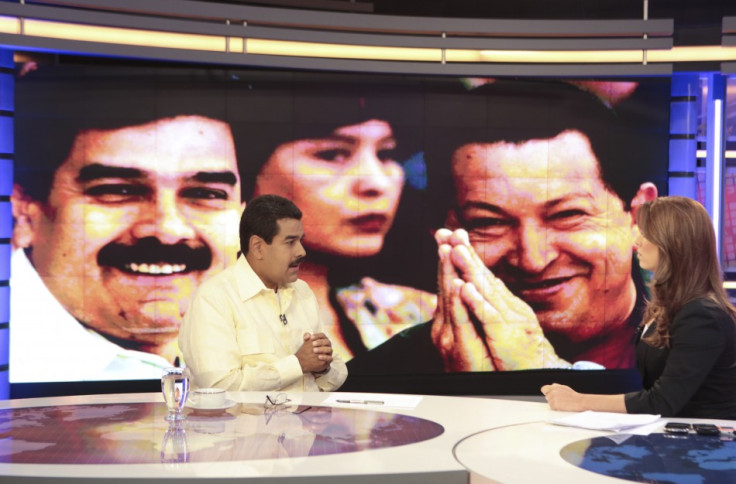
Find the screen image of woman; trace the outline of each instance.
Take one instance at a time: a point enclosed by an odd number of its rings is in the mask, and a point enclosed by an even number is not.
[[[409,139],[400,139],[391,115],[402,108],[390,103],[390,96],[373,96],[360,89],[355,90],[342,86],[338,90],[298,88],[293,98],[296,122],[291,125],[271,126],[270,135],[263,135],[259,156],[253,153],[253,143],[239,141],[243,149],[239,153],[249,171],[260,161],[249,198],[266,194],[276,194],[291,199],[302,210],[305,235],[303,242],[308,255],[300,267],[300,278],[307,282],[317,298],[326,331],[336,351],[346,360],[357,354],[380,344],[407,327],[430,319],[436,304],[436,297],[428,292],[402,285],[383,283],[368,275],[371,263],[384,247],[387,235],[395,220],[405,183],[405,173],[401,162],[411,155]],[[270,127],[260,126],[261,134]]]

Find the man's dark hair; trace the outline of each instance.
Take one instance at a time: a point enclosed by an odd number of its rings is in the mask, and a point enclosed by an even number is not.
[[[642,118],[661,115],[655,110],[647,112],[641,103],[633,107],[625,101],[614,108],[610,108],[594,95],[566,82],[541,80],[498,80],[468,92],[461,89],[443,91],[436,96],[442,102],[430,107],[431,115],[442,120],[442,127],[431,128],[425,137],[429,171],[430,192],[455,192],[446,184],[453,183],[451,160],[456,149],[470,143],[490,144],[498,142],[519,143],[534,139],[550,139],[567,130],[579,131],[589,139],[594,153],[599,162],[601,178],[607,188],[621,199],[627,209],[642,183],[650,181],[659,184],[660,192],[664,192],[667,167],[666,153],[667,131],[656,132],[667,126],[658,119],[650,125],[642,124]],[[449,208],[445,202],[443,207],[436,207],[434,211],[444,217]],[[455,199],[454,195],[435,197],[440,204],[444,200]],[[435,220],[435,225],[441,225],[444,220]]]
[[[287,219],[301,220],[302,212],[293,202],[283,197],[275,195],[262,195],[248,202],[240,220],[240,245],[242,254],[247,255],[250,238],[255,235],[262,239],[270,245],[279,230],[278,220]]]
[[[202,69],[188,69],[174,70],[163,73],[154,69],[129,66],[121,68],[102,63],[93,67],[75,64],[43,66],[16,81],[15,110],[15,129],[14,180],[30,198],[43,202],[47,201],[56,171],[67,158],[78,135],[90,130],[115,130],[179,116],[200,116],[220,121],[227,118],[227,93],[231,86],[217,79],[204,79],[204,83],[197,75]]]

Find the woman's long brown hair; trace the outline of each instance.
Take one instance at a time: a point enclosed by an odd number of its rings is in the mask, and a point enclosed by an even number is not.
[[[672,196],[658,198],[642,205],[637,212],[637,223],[641,234],[659,249],[659,260],[651,282],[651,298],[644,315],[644,322],[656,320],[656,331],[643,340],[654,347],[669,347],[670,329],[674,316],[688,302],[698,298],[709,297],[736,320],[736,309],[729,302],[724,289],[712,223],[706,209],[699,203],[686,197]]]

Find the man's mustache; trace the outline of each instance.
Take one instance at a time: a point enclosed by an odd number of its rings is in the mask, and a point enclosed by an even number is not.
[[[302,256],[295,260],[290,264],[290,267],[292,267],[296,266],[300,264],[305,260],[306,256]]]
[[[184,272],[208,270],[211,265],[213,256],[209,246],[203,244],[193,247],[184,243],[174,244],[163,244],[155,237],[146,237],[131,245],[112,242],[103,247],[97,254],[97,263],[101,266],[115,267],[123,270],[127,270],[126,266],[133,263],[138,264],[159,264],[182,265],[186,266]]]

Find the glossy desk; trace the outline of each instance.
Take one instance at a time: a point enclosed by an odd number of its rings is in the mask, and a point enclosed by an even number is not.
[[[424,396],[411,408],[371,405],[329,405],[327,393],[288,394],[292,400],[286,407],[276,411],[264,409],[265,392],[228,393],[236,405],[218,414],[204,414],[186,409],[187,419],[182,426],[169,425],[164,419],[166,411],[159,394],[104,395],[0,401],[0,482],[75,482],[107,478],[106,483],[153,481],[173,477],[177,483],[199,482],[207,478],[219,478],[218,483],[246,479],[252,482],[336,483],[341,482],[450,483],[485,482],[614,483],[623,481],[577,468],[560,457],[560,448],[582,439],[608,434],[554,426],[543,423],[562,414],[550,411],[545,403],[500,399]],[[389,395],[365,395],[365,400],[392,400]]]
[[[736,443],[732,436],[714,437],[691,434],[687,436],[673,436],[655,432],[648,436],[630,435],[623,433],[601,432],[557,426],[538,422],[513,425],[486,430],[463,439],[455,448],[455,456],[471,471],[469,483],[474,484],[501,483],[561,483],[609,484],[631,482],[682,484],[733,484],[736,480]],[[695,445],[688,449],[665,444],[680,444],[680,438],[694,441]],[[733,427],[736,422],[696,420]],[[582,469],[578,466],[596,469],[596,473]],[[609,476],[627,476],[626,480]]]

